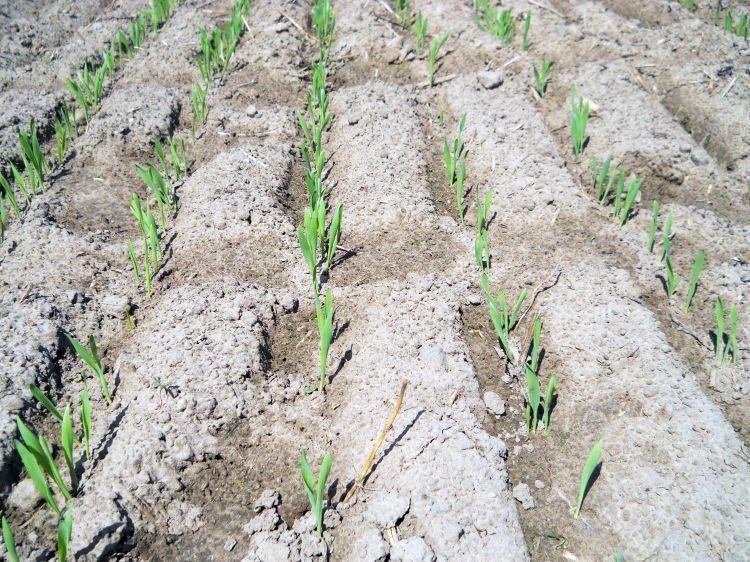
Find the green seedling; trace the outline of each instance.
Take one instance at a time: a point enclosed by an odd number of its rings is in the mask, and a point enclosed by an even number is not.
[[[530,27],[532,15],[530,9],[526,14],[524,25],[524,29],[522,41],[522,48],[524,51],[528,51],[528,35]]]
[[[723,355],[722,351],[724,344],[724,310],[721,298],[717,296],[715,307],[716,324],[717,324],[715,339],[715,355],[717,359],[721,359],[723,363]]]
[[[78,478],[75,470],[75,466],[73,458],[73,450],[74,436],[70,408],[69,403],[66,407],[61,426],[61,442],[64,458],[68,468],[73,489],[78,488]]]
[[[731,10],[727,10],[724,21],[724,30],[727,32],[732,32],[734,25],[734,23],[733,14]]]
[[[667,216],[665,220],[665,224],[663,232],[661,262],[669,255],[671,255],[671,238],[672,216],[672,212],[670,211]]]
[[[599,167],[596,157],[591,157],[592,169],[593,188],[597,193],[597,199],[602,206],[606,202],[615,178],[615,170],[611,168],[612,156],[608,156],[604,163]]]
[[[5,196],[7,197],[10,204],[18,220],[22,219],[21,218],[21,211],[19,206],[15,197],[14,191],[11,185],[4,176],[0,172],[0,184],[3,188]],[[2,194],[0,194],[0,200],[2,200]]]
[[[546,433],[549,428],[549,419],[555,392],[557,380],[557,376],[553,374],[548,382],[547,390],[546,395],[544,406],[543,422],[544,428]]]
[[[208,88],[202,88],[200,84],[194,84],[191,90],[191,95],[193,110],[193,115],[192,136],[194,141],[196,136],[195,134],[196,128],[205,124],[207,117],[207,112],[206,97]]]
[[[128,240],[128,250],[137,284],[137,285],[141,285],[141,277],[137,259],[131,237],[129,235]]]
[[[677,277],[674,275],[671,262],[671,256],[667,255],[666,260],[666,279],[667,291],[669,299],[671,300],[675,293],[678,287],[682,280],[679,276]]]
[[[634,176],[630,178],[627,190],[627,193],[622,211],[619,216],[620,220],[620,226],[624,226],[627,222],[630,216],[632,207],[640,191],[642,180],[639,180]]]
[[[477,222],[476,227],[477,229],[475,243],[475,259],[480,271],[484,273],[488,272],[491,265],[491,257],[489,247],[487,226],[493,193],[493,189],[488,189],[483,202],[477,199],[476,203],[477,213]]]
[[[411,5],[410,0],[394,0],[395,8],[402,25],[408,30],[411,31],[412,22]]]
[[[573,143],[574,152],[577,159],[582,154],[585,140],[585,131],[589,116],[589,101],[584,102],[582,95],[576,101],[576,89],[574,84],[571,84],[571,105],[572,109],[571,132]]]
[[[336,18],[330,0],[315,0],[311,14],[312,21],[316,31],[321,61],[327,60],[328,53],[329,53],[333,38],[333,33],[335,28]]]
[[[697,8],[696,4],[696,0],[680,0],[681,5],[687,10],[691,12],[695,12]]]
[[[541,319],[537,318],[534,322],[531,355],[529,361],[525,363],[524,368],[527,384],[527,392],[526,421],[527,429],[530,433],[536,431],[538,419],[538,411],[540,403],[540,387],[538,377],[538,360],[540,352],[540,337],[542,325]]]
[[[114,44],[112,44],[109,50],[103,52],[102,57],[102,67],[109,76],[110,81],[114,79],[114,74],[116,67],[116,53]]]
[[[491,33],[496,37],[509,44],[512,43],[516,32],[515,20],[513,16],[511,8],[503,10],[488,0],[475,0],[475,17],[477,25],[482,29]]]
[[[325,486],[332,464],[332,454],[326,453],[322,462],[316,486],[314,482],[312,470],[306,457],[305,449],[301,447],[301,476],[315,517],[318,536],[322,536],[323,528],[323,513]]]
[[[327,357],[333,334],[333,306],[331,289],[327,289],[325,299],[325,306],[322,305],[319,298],[315,296],[316,313],[320,336],[320,371],[319,392],[324,392],[325,376],[326,371]]]
[[[67,131],[66,129],[59,119],[55,119],[54,126],[56,141],[56,160],[58,164],[62,164],[67,151]]]
[[[68,107],[67,103],[63,103],[60,113],[61,118],[66,130],[67,136],[70,138],[77,138],[79,133],[75,106]]]
[[[554,65],[554,61],[546,61],[543,57],[538,69],[534,63],[533,66],[533,74],[535,83],[535,87],[537,92],[541,98],[545,97],[552,67]]]
[[[33,116],[30,121],[28,133],[19,128],[18,134],[24,162],[28,162],[32,166],[41,188],[44,192],[44,176],[49,170],[49,166],[40,147],[37,129]],[[30,167],[27,163],[27,172],[30,172]]]
[[[732,363],[736,365],[738,354],[738,347],[737,343],[736,332],[738,313],[738,309],[736,304],[733,304],[730,310],[730,329],[728,339],[728,343],[724,353],[724,362],[730,353],[732,357]]]
[[[726,345],[724,343],[724,318],[725,314],[723,305],[720,297],[717,297],[715,308],[717,324],[715,346],[715,356],[720,359],[720,364],[723,366],[731,353],[732,358],[732,363],[736,363],[738,354],[736,334],[737,319],[738,315],[737,305],[733,304],[730,310],[730,327]]]
[[[98,378],[101,385],[104,396],[108,404],[112,403],[108,385],[106,380],[94,337],[93,335],[89,336],[88,342],[89,344],[89,349],[87,349],[70,334],[65,332],[66,337],[74,348],[79,357],[85,362]]]
[[[81,419],[85,445],[85,452],[87,460],[91,458],[91,450],[90,446],[92,426],[92,419],[90,399],[87,383],[85,376],[82,376],[83,382],[82,402]]]
[[[318,292],[317,281],[317,260],[318,220],[318,213],[312,212],[309,207],[304,209],[304,226],[298,227],[298,239],[301,251],[311,273],[313,285],[313,291],[316,296]]]
[[[63,422],[63,416],[53,403],[44,393],[39,387],[32,383],[29,385],[29,389],[33,397],[46,408],[58,421]]]
[[[699,277],[703,268],[705,256],[705,252],[702,248],[698,253],[695,260],[690,285],[686,299],[685,312],[688,312],[695,294]]]
[[[603,447],[603,440],[600,440],[595,444],[590,453],[583,469],[580,482],[578,499],[575,511],[575,519],[579,517],[580,512],[592,474],[599,463]]]
[[[648,245],[648,250],[650,254],[653,253],[653,249],[655,240],[655,236],[660,209],[660,205],[658,201],[654,201],[652,208],[652,218],[649,232]]]
[[[428,60],[428,86],[431,88],[434,82],[434,75],[437,58],[440,50],[447,40],[449,33],[445,33],[442,38],[434,37],[431,43]]]
[[[131,315],[128,309],[128,307],[124,307],[124,314],[126,322],[126,325],[129,332],[133,332],[134,328],[133,320]]]
[[[26,201],[28,206],[31,202],[31,201],[26,182],[22,175],[13,163],[9,161],[8,163],[11,169],[15,182],[18,186],[22,193]]]
[[[326,271],[330,270],[334,255],[340,239],[341,231],[341,226],[343,211],[343,205],[339,205],[334,213],[334,215],[329,230],[328,249],[327,254]]]
[[[424,50],[425,44],[425,40],[428,28],[428,18],[424,17],[421,11],[417,13],[416,22],[416,45],[417,53],[421,55]]]
[[[142,14],[140,14],[132,19],[129,30],[130,40],[133,50],[139,50],[141,47],[147,31],[147,27],[146,21]]]
[[[154,141],[154,146],[156,154],[162,169],[161,173],[165,178],[169,178],[169,173],[166,162],[163,146],[160,139],[156,138]]]
[[[173,136],[168,139],[169,148],[176,179],[180,180],[182,176],[186,176],[188,171],[187,159],[184,140],[180,139],[179,142]]]
[[[165,179],[156,167],[149,163],[144,167],[137,165],[135,166],[138,173],[141,178],[150,190],[154,193],[159,211],[163,228],[166,229],[166,224],[165,207],[169,213],[176,207],[176,197],[170,182],[166,181]]]
[[[621,551],[617,551],[615,555],[615,562],[624,562],[624,555]]]
[[[38,467],[46,473],[57,485],[64,497],[69,501],[72,497],[59,472],[51,452],[51,448],[43,436],[34,434],[23,422],[19,417],[16,417],[17,426],[24,445],[31,454]]]
[[[58,516],[60,515],[60,510],[54,498],[35,456],[27,449],[25,445],[16,439],[15,444],[21,458],[23,464],[41,496]]]
[[[4,242],[4,238],[7,225],[7,215],[3,199],[0,196],[0,244]]]
[[[455,186],[456,190],[457,209],[460,221],[463,225],[464,220],[463,203],[463,185],[465,177],[465,160],[467,155],[462,139],[462,135],[466,122],[466,113],[461,118],[459,125],[459,131],[453,142],[453,149],[450,148],[446,138],[444,141],[444,162],[449,186]],[[459,167],[459,160],[462,161]]]
[[[18,554],[16,550],[15,539],[9,524],[5,516],[2,516],[2,522],[3,540],[9,562],[19,562]]]
[[[509,342],[509,334],[515,328],[520,310],[527,293],[526,289],[523,290],[517,300],[512,312],[508,309],[506,298],[502,289],[499,289],[496,297],[491,294],[489,287],[489,282],[487,274],[483,271],[481,279],[481,283],[488,300],[491,320],[504,352],[509,362],[513,364],[513,355],[510,349]]]
[[[59,562],[66,562],[68,558],[69,546],[72,534],[72,527],[73,523],[72,518],[72,505],[67,505],[65,516],[59,523],[58,528],[58,554]]]
[[[85,120],[88,125],[89,119],[89,111],[90,107],[88,99],[79,85],[70,78],[66,78],[66,85],[70,91],[78,101],[83,111]]]

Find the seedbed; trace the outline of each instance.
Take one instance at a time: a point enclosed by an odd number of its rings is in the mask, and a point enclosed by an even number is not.
[[[7,525],[0,554],[11,560],[9,528],[21,560],[330,560],[334,561],[567,560],[742,560],[750,558],[750,469],[747,452],[750,411],[747,220],[747,42],[714,22],[710,3],[667,1],[502,2],[341,0],[177,2],[116,71],[86,121],[78,108],[79,134],[67,139],[62,161],[46,170],[28,147],[24,167],[16,129],[35,115],[41,151],[51,162],[58,148],[51,121],[69,97],[62,79],[104,48],[132,13],[155,6],[131,2],[106,7],[55,0],[46,15],[30,4],[5,6],[5,98],[27,88],[29,102],[7,104],[0,146],[31,186],[41,170],[45,183],[16,216],[7,197],[0,267],[0,360],[0,509]]]

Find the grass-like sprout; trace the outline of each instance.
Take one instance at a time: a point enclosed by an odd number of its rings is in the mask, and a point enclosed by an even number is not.
[[[675,293],[678,287],[682,280],[678,275],[677,278],[674,274],[671,261],[671,256],[667,254],[666,259],[666,284],[667,294],[670,300],[671,300]]]
[[[75,350],[78,356],[85,362],[98,378],[101,385],[104,396],[108,404],[112,403],[111,397],[97,348],[94,336],[90,335],[88,339],[89,349],[87,349],[70,334],[66,332],[65,335]]]
[[[413,20],[411,10],[411,0],[395,0],[394,4],[396,9],[397,14],[402,24],[406,29],[410,31],[412,26]]]
[[[329,230],[328,241],[328,245],[326,267],[326,271],[330,270],[337,246],[340,240],[343,211],[343,205],[340,204],[334,213]]]
[[[705,256],[705,252],[702,248],[698,253],[695,260],[689,289],[687,295],[685,308],[685,312],[688,312],[695,294],[699,277],[703,268]]]
[[[29,205],[31,201],[26,182],[23,176],[13,163],[14,162],[8,162],[9,165],[16,184],[17,184],[26,201],[27,205]]]
[[[661,261],[664,261],[667,256],[671,255],[671,231],[673,218],[671,210],[667,215],[665,222],[663,233]]]
[[[695,12],[697,8],[696,4],[696,0],[680,0],[681,5],[687,10],[691,12]]]
[[[30,121],[28,132],[18,129],[19,141],[22,151],[24,162],[28,162],[32,166],[42,190],[44,190],[44,176],[49,170],[49,166],[41,149],[39,144],[37,128],[33,116]],[[27,163],[27,172],[31,171]]]
[[[553,374],[549,380],[548,383],[544,406],[543,422],[545,434],[549,428],[549,420],[552,407],[557,380],[557,375]]]
[[[69,107],[66,103],[63,103],[60,112],[60,116],[64,125],[69,138],[77,138],[79,133],[75,105]]]
[[[449,34],[447,32],[440,38],[434,37],[431,44],[428,59],[428,83],[429,87],[432,87],[434,82],[434,74],[437,58],[440,50],[447,40]]]
[[[638,180],[638,177],[632,176],[629,181],[624,204],[620,213],[617,217],[620,222],[620,226],[624,226],[627,222],[631,214],[632,207],[640,191],[642,180]],[[622,178],[622,171],[621,176]]]
[[[331,453],[326,453],[321,465],[318,477],[317,484],[315,484],[311,467],[306,457],[305,449],[301,447],[301,459],[300,470],[302,478],[311,506],[316,522],[316,528],[318,536],[322,536],[323,530],[323,514],[325,486],[331,467],[333,458]]]
[[[84,437],[86,459],[91,459],[91,450],[90,446],[92,426],[92,417],[90,399],[87,382],[84,375],[83,378],[82,404],[81,419]]]
[[[724,311],[723,304],[720,297],[717,296],[715,307],[716,324],[717,326],[715,334],[715,356],[723,361],[723,355],[722,351],[724,344]]]
[[[723,305],[720,297],[717,297],[715,308],[717,325],[715,337],[715,355],[720,361],[721,366],[723,366],[731,353],[732,359],[732,363],[736,363],[738,355],[736,332],[738,313],[737,305],[733,304],[730,310],[730,326],[725,345],[724,320],[725,314]]]
[[[164,178],[157,168],[150,163],[143,167],[137,165],[135,166],[138,173],[141,178],[151,191],[154,193],[159,211],[163,228],[166,228],[166,224],[165,207],[170,214],[172,210],[176,205],[176,197],[170,182]]]
[[[593,473],[599,463],[603,447],[603,440],[600,440],[595,444],[590,453],[584,466],[581,476],[578,499],[575,511],[576,520],[579,516],[586,492],[589,487],[590,480]]]
[[[59,516],[60,510],[48,485],[45,477],[36,458],[25,445],[16,439],[14,440],[16,448],[21,458],[23,464],[32,481],[39,492],[40,496],[44,499],[52,510]]]
[[[482,29],[491,33],[496,37],[509,44],[512,43],[515,37],[516,29],[515,20],[513,16],[511,8],[502,10],[489,0],[475,0],[475,19],[478,26]]]
[[[580,157],[583,151],[585,140],[585,131],[589,116],[589,102],[584,100],[582,96],[576,100],[576,89],[574,84],[571,84],[571,91],[570,89],[572,114],[571,123],[571,133],[574,151],[576,158]]]
[[[602,206],[606,203],[616,175],[615,169],[611,168],[612,156],[609,156],[599,167],[596,157],[591,157],[593,186],[597,194],[597,199]]]
[[[545,97],[552,67],[554,65],[554,61],[546,61],[543,56],[539,68],[533,63],[533,75],[535,83],[535,89],[541,98]]]
[[[31,455],[32,460],[36,463],[36,468],[49,476],[57,485],[66,500],[72,499],[72,495],[65,484],[58,470],[52,454],[52,450],[49,444],[43,436],[34,434],[21,420],[19,417],[16,417],[17,424],[24,446]],[[43,490],[36,485],[43,497]],[[17,448],[21,455],[21,450]]]
[[[192,136],[195,141],[197,127],[202,126],[205,124],[207,117],[207,108],[206,99],[208,87],[202,88],[200,84],[196,82],[191,89],[191,96],[193,112]]]
[[[65,157],[67,150],[67,131],[63,124],[59,119],[55,119],[54,124],[54,128],[56,140],[56,160],[58,164],[62,163]]]
[[[326,60],[333,40],[333,35],[336,22],[336,17],[332,6],[330,0],[315,0],[311,14],[311,18],[316,31],[320,55],[319,58],[322,61]]]
[[[650,254],[653,253],[657,223],[660,211],[660,206],[659,202],[655,200],[652,206],[652,218],[649,232],[648,245],[648,250]]]
[[[19,562],[19,560],[15,544],[15,539],[9,524],[5,516],[2,516],[2,524],[3,540],[8,558],[9,562]]]
[[[11,185],[4,176],[0,172],[0,185],[2,185],[4,193],[8,200],[16,216],[16,218],[20,220],[21,216],[21,211],[17,201],[15,197],[14,191]],[[2,194],[0,194],[0,201],[2,201]]]
[[[72,518],[73,515],[72,504],[66,506],[65,517],[59,522],[58,529],[58,558],[60,562],[66,562],[68,558],[70,539],[71,541],[73,523]]]
[[[463,225],[464,220],[463,185],[466,171],[465,166],[465,162],[467,154],[462,139],[462,135],[466,122],[466,114],[464,114],[459,123],[459,131],[453,142],[453,149],[451,149],[446,138],[444,141],[444,162],[449,186],[455,186],[456,192],[457,210],[460,221]],[[459,167],[459,160],[462,161]]]
[[[176,179],[179,180],[188,173],[188,165],[184,139],[180,139],[178,142],[173,136],[168,139],[169,148]]]
[[[325,297],[324,306],[316,295],[315,299],[316,313],[320,337],[320,371],[319,392],[324,392],[325,378],[327,359],[328,354],[333,334],[333,314],[334,312],[331,289],[327,289]]]
[[[524,364],[524,368],[527,384],[526,427],[529,432],[535,432],[537,428],[538,418],[538,411],[541,399],[540,392],[540,386],[538,378],[538,361],[541,349],[540,344],[540,337],[542,325],[541,319],[537,318],[534,321],[532,346],[529,360]]]
[[[416,46],[417,52],[421,55],[424,50],[425,44],[425,40],[428,28],[428,18],[424,17],[421,11],[417,14],[415,27],[416,37]]]
[[[74,437],[70,407],[69,403],[66,407],[61,426],[61,444],[65,461],[69,471],[72,486],[75,490],[78,486],[78,478],[75,470],[75,466],[73,456],[73,449]]]
[[[475,260],[481,272],[486,273],[489,269],[491,265],[491,256],[489,246],[487,224],[488,226],[490,208],[493,194],[493,191],[490,187],[485,194],[484,202],[477,199],[476,203],[477,215],[476,229],[475,250]]]
[[[514,362],[513,355],[509,343],[509,334],[515,328],[518,316],[523,302],[527,294],[526,288],[521,292],[512,311],[510,311],[503,290],[499,289],[496,298],[491,292],[489,288],[489,282],[487,274],[483,272],[481,279],[482,288],[487,296],[491,320],[496,333],[500,341],[503,350],[508,360],[511,364]]]
[[[522,49],[527,52],[528,49],[528,35],[532,18],[532,14],[530,10],[527,11],[524,23],[524,28],[522,40]]]
[[[129,31],[130,42],[134,50],[139,50],[141,47],[147,32],[147,22],[142,14],[139,14],[131,20]]]

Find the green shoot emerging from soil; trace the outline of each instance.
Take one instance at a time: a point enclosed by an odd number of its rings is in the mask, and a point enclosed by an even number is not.
[[[428,86],[432,88],[434,81],[434,77],[435,67],[439,51],[448,39],[448,33],[445,33],[442,38],[434,37],[431,44],[428,60]]]
[[[446,170],[449,186],[453,187],[455,184],[457,209],[460,222],[464,224],[464,212],[463,187],[466,170],[466,158],[467,154],[462,139],[462,134],[465,127],[466,119],[465,113],[460,120],[458,134],[455,138],[453,144],[453,151],[449,146],[447,139],[444,140],[444,163]]]
[[[574,84],[571,84],[570,96],[571,96],[572,117],[571,124],[571,133],[574,151],[576,158],[580,157],[583,151],[585,140],[585,131],[589,116],[589,101],[584,102],[583,96],[576,99],[576,89]]]
[[[554,61],[547,61],[543,58],[542,58],[539,69],[534,63],[533,68],[533,73],[536,91],[542,99],[545,97],[552,67],[554,65]]]
[[[653,253],[653,249],[655,240],[655,236],[660,209],[660,205],[658,201],[654,201],[652,208],[652,218],[649,232],[648,245],[648,251],[650,254]]]
[[[477,199],[476,203],[477,213],[475,249],[475,260],[481,272],[485,273],[489,271],[491,264],[491,257],[488,239],[488,225],[490,208],[493,194],[493,191],[490,187],[485,194],[484,202]]]
[[[407,30],[411,30],[412,22],[413,21],[411,11],[411,0],[395,0],[394,4],[396,9],[397,14],[402,24]]]
[[[670,211],[667,216],[665,220],[665,224],[663,232],[662,248],[661,261],[665,260],[666,256],[671,255],[671,238],[672,216],[672,212]]]
[[[325,377],[328,353],[333,334],[333,311],[332,294],[330,288],[326,291],[324,307],[318,297],[315,297],[316,313],[320,337],[320,371],[319,392],[324,393]]]
[[[486,273],[482,273],[481,283],[488,300],[491,321],[501,344],[503,350],[509,362],[513,363],[514,359],[509,343],[509,334],[515,327],[520,310],[527,293],[526,288],[522,291],[512,311],[509,311],[505,295],[502,289],[498,290],[497,297],[493,296],[489,288],[489,281]]]
[[[686,300],[685,310],[686,314],[688,312],[696,292],[698,280],[703,268],[705,256],[705,252],[701,249],[697,255],[695,261],[691,281]]]
[[[58,529],[58,557],[60,562],[66,562],[68,557],[69,547],[72,534],[72,527],[73,523],[72,518],[73,513],[71,504],[66,507],[65,517],[59,522]]]
[[[535,432],[537,428],[539,408],[541,398],[540,393],[540,386],[538,378],[538,363],[540,352],[540,337],[542,325],[541,319],[536,318],[534,322],[531,355],[529,361],[525,363],[524,368],[527,384],[526,426],[529,433]]]
[[[672,266],[671,261],[671,256],[667,255],[666,260],[666,282],[667,292],[670,302],[682,280],[679,276],[675,277]]]
[[[580,482],[578,498],[575,513],[575,518],[579,517],[580,512],[585,496],[590,484],[590,480],[599,462],[603,448],[603,441],[601,440],[595,444],[590,453],[583,469]]]
[[[725,314],[723,305],[720,297],[717,297],[715,308],[717,326],[715,337],[715,355],[720,360],[720,364],[723,366],[731,353],[732,359],[732,363],[736,363],[738,355],[736,332],[738,312],[737,305],[733,304],[730,310],[730,329],[725,342],[725,335],[724,330]]]
[[[424,17],[421,11],[417,14],[416,21],[416,49],[418,54],[420,55],[423,53],[425,45],[425,40],[427,32],[428,26],[428,18]]]
[[[512,8],[502,10],[493,2],[489,0],[475,0],[475,18],[478,26],[482,29],[491,33],[496,37],[509,44],[512,43],[516,32],[515,20],[512,14]],[[528,17],[526,27],[531,23]]]
[[[2,524],[3,540],[8,558],[9,562],[19,562],[19,560],[16,549],[14,536],[5,516],[2,516]]]
[[[89,336],[88,342],[89,344],[89,349],[87,349],[70,334],[66,332],[66,336],[80,358],[85,362],[98,378],[100,382],[104,396],[108,404],[112,404],[112,400],[99,356],[95,340],[93,335]]]
[[[524,29],[522,41],[522,49],[526,52],[528,49],[528,35],[530,28],[531,20],[532,16],[531,11],[527,11],[524,24]]]
[[[545,434],[549,428],[549,420],[552,407],[557,380],[557,375],[553,374],[548,382],[547,390],[546,395],[544,406],[543,422]]]
[[[332,464],[332,457],[331,453],[326,453],[322,462],[316,485],[314,482],[312,470],[306,457],[305,449],[301,447],[301,464],[300,469],[302,478],[311,506],[316,522],[316,528],[318,536],[322,536],[323,530],[323,511],[325,490],[325,486]]]
[[[194,84],[191,90],[191,96],[193,111],[193,115],[192,136],[195,141],[196,135],[196,129],[205,124],[207,117],[207,108],[206,99],[208,87],[202,88],[200,84]]]

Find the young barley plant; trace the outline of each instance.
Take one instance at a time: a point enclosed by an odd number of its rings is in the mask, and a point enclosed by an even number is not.
[[[68,468],[72,487],[74,490],[78,488],[78,478],[76,473],[73,455],[73,449],[74,437],[70,407],[69,403],[66,407],[61,426],[61,444],[64,458]]]
[[[648,245],[648,252],[652,255],[655,240],[655,236],[660,209],[660,205],[658,201],[654,201],[652,208],[652,218],[649,232]]]
[[[599,463],[603,447],[603,440],[600,440],[595,444],[590,453],[585,464],[582,472],[580,481],[578,499],[575,511],[575,519],[579,517],[580,511],[592,476],[595,469]]]
[[[402,25],[409,31],[411,30],[413,20],[411,10],[411,0],[394,0],[395,8]]]
[[[179,181],[183,176],[187,176],[188,170],[187,157],[185,147],[185,143],[183,139],[178,140],[173,136],[168,139],[169,148],[173,166],[175,173],[175,178]]]
[[[320,378],[318,391],[323,393],[324,391],[327,357],[333,334],[333,306],[331,289],[327,289],[326,293],[324,307],[317,295],[315,299],[316,313],[320,336]]]
[[[680,0],[681,5],[687,10],[691,12],[695,12],[697,8],[696,4],[696,0]]]
[[[464,212],[463,187],[466,171],[465,165],[467,154],[462,139],[462,135],[466,122],[466,113],[461,117],[458,134],[454,139],[452,152],[448,144],[447,139],[444,140],[444,163],[446,170],[448,182],[451,187],[455,185],[456,193],[457,210],[460,222],[464,224]],[[461,161],[459,166],[459,160]]]
[[[570,89],[572,111],[571,130],[574,152],[577,159],[582,154],[585,141],[585,131],[589,116],[589,101],[584,102],[582,95],[576,101],[576,89],[574,84],[571,84],[571,91]]]
[[[544,412],[542,422],[544,426],[545,434],[549,428],[549,420],[552,407],[557,380],[557,377],[554,373],[549,380],[548,383],[545,401],[544,406]]]
[[[724,308],[720,297],[717,297],[716,304],[716,318],[717,324],[715,344],[715,356],[720,359],[720,365],[723,366],[730,355],[732,356],[732,363],[736,363],[738,352],[736,333],[737,320],[738,314],[737,305],[733,304],[730,310],[730,327],[725,346],[724,329]]]
[[[723,362],[723,354],[722,352],[724,344],[724,311],[723,304],[720,297],[717,296],[715,307],[716,322],[717,326],[715,336],[715,357]]]
[[[478,26],[482,29],[491,33],[496,37],[509,44],[512,43],[516,32],[515,20],[512,14],[512,8],[502,10],[489,0],[475,0],[475,19]]]
[[[436,61],[440,50],[447,40],[449,33],[445,33],[442,38],[434,37],[431,44],[428,60],[428,84],[430,88],[433,86]]]
[[[329,228],[328,239],[328,245],[326,265],[326,271],[329,271],[335,254],[336,249],[340,240],[343,211],[343,205],[340,204],[335,211]]]
[[[524,367],[527,383],[527,387],[528,399],[526,409],[526,419],[527,431],[532,432],[536,432],[538,420],[538,411],[540,403],[540,387],[538,377],[538,361],[541,349],[540,344],[540,339],[542,324],[542,319],[536,318],[534,322],[533,333],[532,347],[529,361],[525,363]]]
[[[28,161],[31,165],[38,179],[40,187],[44,192],[44,176],[49,170],[49,166],[39,144],[37,128],[34,118],[32,116],[29,126],[29,131],[27,132],[19,128],[18,132],[20,144],[24,161]],[[29,167],[27,164],[27,172]]]
[[[642,180],[638,180],[636,176],[632,176],[629,182],[626,196],[623,208],[619,216],[620,226],[624,226],[631,215],[631,209],[640,191]]]
[[[418,54],[420,55],[423,53],[425,45],[425,40],[428,28],[428,18],[424,17],[421,11],[417,14],[416,21],[416,49]]]
[[[87,349],[70,334],[65,332],[66,337],[74,348],[79,357],[85,362],[98,378],[101,385],[104,396],[108,404],[112,403],[108,385],[106,380],[94,337],[93,335],[89,336],[88,342],[89,344],[89,349]]]
[[[9,562],[19,562],[19,558],[17,552],[15,544],[15,539],[9,524],[5,516],[2,516],[2,524],[3,540]]]
[[[703,268],[705,256],[705,252],[702,248],[698,253],[695,260],[691,281],[686,300],[685,311],[687,313],[690,307],[696,291],[698,280]]]
[[[73,523],[72,518],[72,503],[66,506],[65,517],[59,522],[58,529],[58,556],[59,562],[67,562],[70,542],[72,535],[72,527]]]
[[[513,355],[509,345],[509,336],[511,331],[515,328],[519,312],[527,294],[526,288],[521,292],[512,311],[509,310],[504,292],[500,288],[496,297],[491,294],[489,287],[489,281],[486,273],[482,273],[481,281],[482,287],[488,299],[489,310],[492,323],[508,361],[512,364],[514,361]]]
[[[608,157],[599,168],[597,157],[591,157],[592,169],[593,186],[597,194],[597,199],[601,205],[605,204],[609,195],[616,174],[613,168],[611,168],[612,156]]]
[[[675,277],[672,266],[671,261],[671,256],[667,255],[666,260],[666,284],[668,297],[670,301],[674,295],[678,287],[682,280],[679,276]]]
[[[54,126],[56,141],[56,160],[58,164],[62,164],[67,151],[67,131],[66,129],[59,119],[55,119]]]
[[[196,82],[191,89],[191,95],[193,111],[192,138],[195,140],[197,127],[203,126],[205,124],[207,117],[207,110],[206,99],[208,87],[202,88],[200,84]]]
[[[87,382],[84,374],[82,375],[83,383],[82,402],[81,419],[84,437],[86,458],[91,459],[91,449],[90,445],[92,426],[92,419],[90,399]]]
[[[532,15],[530,9],[526,14],[524,25],[524,29],[522,41],[522,49],[527,52],[528,49],[528,35],[530,27]]]
[[[481,272],[484,273],[488,272],[491,265],[491,258],[488,239],[488,231],[487,227],[491,203],[493,194],[493,191],[490,187],[485,194],[484,202],[477,199],[476,203],[477,213],[475,248],[475,260]]]
[[[672,215],[671,210],[667,215],[663,232],[662,248],[661,261],[664,261],[667,256],[671,254],[671,239]]]
[[[47,483],[46,479],[35,457],[23,443],[16,439],[15,445],[28,474],[38,491],[40,495],[47,503],[52,510],[59,516],[60,510]]]
[[[162,175],[156,167],[149,163],[144,167],[135,165],[138,174],[150,190],[154,193],[161,218],[162,226],[165,230],[167,226],[165,212],[165,207],[170,214],[176,206],[176,197],[171,185]]]
[[[533,63],[533,73],[535,84],[535,89],[541,98],[545,97],[552,67],[554,65],[554,61],[546,61],[543,57],[539,68]]]
[[[11,169],[15,182],[18,186],[26,201],[27,205],[29,205],[31,201],[26,182],[23,176],[12,162],[8,161],[8,163]]]
[[[313,473],[309,463],[306,457],[305,449],[301,447],[301,462],[300,469],[302,478],[311,506],[316,522],[316,528],[318,536],[322,536],[323,530],[323,510],[325,497],[325,486],[332,464],[332,457],[331,453],[326,453],[322,462],[316,485],[314,482]]]
[[[0,184],[3,188],[5,196],[7,197],[17,219],[20,220],[21,218],[21,211],[19,206],[15,197],[14,191],[11,185],[4,176],[0,172]],[[0,200],[2,200],[2,194],[0,194]]]

